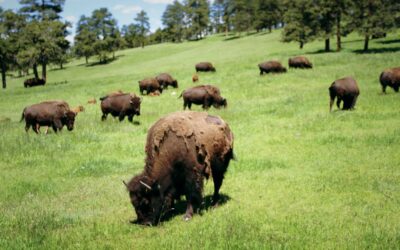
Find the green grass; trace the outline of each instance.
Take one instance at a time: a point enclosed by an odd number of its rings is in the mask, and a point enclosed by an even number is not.
[[[400,95],[388,89],[388,95],[382,95],[378,77],[383,68],[399,66],[400,43],[381,43],[396,40],[400,34],[391,34],[388,38],[371,41],[371,48],[382,53],[354,53],[364,45],[362,39],[354,35],[344,39],[343,51],[339,53],[315,53],[323,47],[323,41],[307,44],[302,52],[296,44],[279,43],[280,32],[270,34],[264,33],[227,41],[220,34],[201,41],[178,44],[165,44],[118,52],[118,59],[109,64],[86,67],[83,60],[72,61],[64,70],[51,70],[48,74],[48,83],[45,87],[23,88],[23,79],[10,79],[8,89],[0,91],[0,249],[78,249],[238,249],[301,248],[321,249],[346,248],[355,249],[364,248],[397,249],[400,244]],[[193,85],[191,81],[195,62],[210,61],[216,65],[217,73],[200,73],[200,83],[217,84],[228,101],[228,109],[210,109],[210,113],[219,115],[230,124],[235,136],[235,152],[239,161],[231,163],[221,190],[228,200],[218,208],[205,211],[188,222],[184,222],[181,214],[157,227],[143,227],[129,223],[135,216],[122,180],[127,180],[142,170],[144,165],[144,148],[147,129],[163,115],[182,109],[182,100],[177,98],[181,91]],[[169,72],[179,80],[179,89],[169,89],[159,97],[143,97],[141,117],[134,118],[140,125],[110,119],[102,123],[99,105],[87,105],[87,100],[119,89],[138,93],[138,80],[161,72]],[[77,117],[74,131],[38,136],[31,131],[27,134],[19,121],[24,107],[47,99],[65,99],[71,106],[84,105],[86,110]],[[361,93],[354,112],[337,111],[329,113],[328,87],[334,80],[349,75],[354,76],[359,84]],[[273,59],[281,60],[286,67],[289,56],[304,54],[315,64],[312,70],[288,70],[288,74],[259,76],[257,64],[262,61]],[[212,180],[205,184],[205,195],[212,194],[213,187]],[[53,84],[66,80],[67,84]]]

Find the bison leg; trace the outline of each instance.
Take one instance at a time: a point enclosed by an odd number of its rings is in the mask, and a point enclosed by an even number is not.
[[[103,113],[102,117],[101,118],[102,121],[105,121],[107,118],[108,113]]]
[[[26,123],[25,129],[27,133],[30,127],[30,124],[28,123]]]
[[[201,174],[192,172],[190,175],[192,175],[192,178],[189,178],[185,183],[185,194],[187,202],[187,208],[184,216],[184,220],[189,220],[192,218],[194,211],[194,206],[198,207],[199,208],[202,203],[203,198],[202,200],[203,181],[202,176]],[[201,169],[200,167],[197,169]]]
[[[395,92],[399,92],[399,85],[394,85],[393,88]]]
[[[263,73],[263,70],[260,69],[260,75],[263,75],[264,71]]]
[[[382,85],[382,91],[385,95],[386,93],[386,88],[387,86],[386,85]]]
[[[354,96],[352,99],[351,106],[350,104],[350,109],[354,109],[354,107],[356,103],[358,96]]]
[[[340,108],[340,104],[342,100],[342,98],[338,97],[337,96],[337,100],[336,104],[338,108],[339,110]]]
[[[133,119],[134,115],[129,115],[128,118],[129,122],[133,122]]]
[[[119,121],[122,122],[123,121],[125,117],[125,113],[123,112],[121,112],[119,116]]]
[[[334,98],[331,98],[330,101],[330,113],[332,111],[332,107],[334,102]]]

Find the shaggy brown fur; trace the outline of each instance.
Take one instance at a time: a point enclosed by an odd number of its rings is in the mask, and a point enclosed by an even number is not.
[[[80,105],[76,107],[71,109],[71,111],[75,112],[76,114],[84,111],[84,107],[81,105]]]
[[[357,83],[354,78],[350,77],[344,77],[346,78],[339,79],[333,82],[329,88],[330,100],[330,111],[332,111],[332,107],[336,96],[337,98],[337,106],[340,110],[340,104],[343,99],[343,110],[349,110],[354,109],[355,104],[358,97],[360,93]]]
[[[303,68],[301,69],[311,68],[313,67],[312,63],[305,57],[303,56],[298,56],[296,57],[290,58],[288,62],[289,66],[289,68]]]
[[[182,93],[179,97],[183,96],[184,104],[183,104],[185,110],[187,106],[190,110],[192,104],[202,105],[203,109],[207,109],[211,106],[218,108],[222,106],[225,107],[228,105],[226,99],[221,96],[219,88],[215,86],[211,85],[200,85],[188,89],[182,92]]]
[[[156,78],[148,78],[140,81],[139,82],[139,89],[141,94],[143,95],[145,90],[146,92],[147,96],[148,95],[152,92],[159,91],[161,94],[163,90],[163,86],[158,82]]]
[[[395,92],[399,92],[400,82],[400,67],[395,67],[397,68],[392,68],[384,70],[381,74],[380,77],[380,81],[382,88],[383,93],[386,93],[386,87],[388,86],[392,88]]]
[[[125,116],[128,116],[128,120],[132,123],[134,115],[140,115],[140,111],[141,99],[133,93],[121,93],[123,94],[110,95],[105,98],[101,101],[102,121],[106,120],[108,113],[115,117],[118,116],[120,121],[124,120]]]
[[[69,131],[73,130],[76,113],[71,111],[68,104],[65,101],[59,100],[55,101],[48,101],[26,107],[23,111],[21,121],[25,118],[26,123],[25,129],[27,133],[31,125],[35,133],[39,133],[40,126],[51,126],[56,133],[62,129],[65,124]],[[46,131],[47,134],[47,128]]]
[[[207,62],[201,62],[197,64],[196,63],[195,68],[196,72],[210,72],[208,71],[214,72],[216,71],[215,67],[211,64],[213,63]]]
[[[217,205],[219,197],[219,190],[222,184],[223,178],[230,161],[233,157],[233,135],[228,125],[219,117],[211,116],[204,112],[176,112],[160,119],[149,129],[146,146],[146,158],[144,171],[133,178],[127,185],[132,203],[137,215],[137,222],[143,224],[157,224],[165,212],[172,208],[174,201],[182,195],[186,195],[187,205],[185,219],[191,219],[194,210],[193,205],[198,207],[202,201],[203,179],[212,175],[214,183],[214,189],[213,204]]]
[[[192,77],[192,82],[194,83],[198,81],[199,81],[199,76],[196,74],[195,73]]]
[[[175,88],[178,88],[178,84],[177,80],[173,79],[173,78],[170,74],[166,73],[160,73],[156,78],[159,83],[162,87],[163,89],[167,89],[169,85]]]
[[[97,102],[95,98],[91,98],[93,99],[89,99],[87,103],[90,104],[96,104]]]
[[[262,75],[264,73],[283,73],[287,71],[285,67],[283,67],[281,63],[277,61],[269,61],[258,64],[258,66],[260,71],[260,75]]]

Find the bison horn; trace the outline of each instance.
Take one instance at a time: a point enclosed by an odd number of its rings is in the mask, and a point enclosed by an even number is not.
[[[139,181],[141,184],[150,190],[152,189],[150,186],[142,181]]]

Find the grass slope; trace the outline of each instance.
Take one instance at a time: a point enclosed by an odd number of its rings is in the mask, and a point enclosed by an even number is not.
[[[65,70],[53,70],[48,73],[48,83],[45,87],[23,88],[23,79],[11,79],[7,90],[0,91],[0,249],[106,248],[117,249],[210,249],[311,248],[327,249],[338,248],[397,248],[400,244],[400,95],[388,89],[388,95],[382,95],[378,79],[380,72],[387,67],[399,66],[400,46],[397,34],[382,40],[374,40],[371,44],[374,53],[361,54],[355,52],[364,43],[359,37],[353,36],[344,39],[344,50],[339,53],[319,53],[323,42],[308,43],[302,52],[296,45],[279,43],[279,32],[227,40],[222,36],[213,36],[202,41],[179,44],[165,44],[118,52],[118,59],[107,65],[85,66],[83,60],[72,61]],[[229,123],[235,135],[235,151],[239,161],[231,163],[221,190],[228,201],[216,209],[210,209],[184,223],[180,214],[158,227],[143,227],[128,223],[135,216],[122,180],[127,180],[142,170],[144,165],[144,146],[147,130],[159,117],[182,108],[182,100],[176,98],[182,90],[193,85],[191,81],[195,63],[206,60],[215,63],[217,70],[215,74],[200,73],[200,83],[211,83],[220,87],[222,94],[228,101],[228,109],[222,110],[210,109],[210,113],[219,115]],[[179,80],[179,90],[169,89],[159,97],[144,97],[140,117],[134,118],[140,125],[108,119],[105,123],[100,121],[101,114],[99,105],[86,105],[87,100],[117,89],[138,92],[138,80],[161,72],[169,72]],[[31,131],[27,134],[19,120],[24,107],[47,99],[64,99],[73,106],[84,104],[87,111],[78,115],[74,132],[64,131],[60,134],[36,135]],[[328,87],[333,80],[348,75],[355,76],[362,91],[354,112],[329,112]],[[288,70],[288,74],[259,76],[257,64],[262,61],[273,59],[281,60],[286,66],[288,57],[304,53],[315,64],[312,70]],[[211,195],[213,187],[211,180],[205,186],[205,195]],[[68,84],[54,84],[68,79]]]

